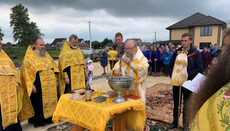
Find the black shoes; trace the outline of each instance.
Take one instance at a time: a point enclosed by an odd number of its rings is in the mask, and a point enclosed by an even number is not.
[[[166,126],[167,129],[170,129],[177,128],[177,124],[172,123],[172,124]]]
[[[34,129],[35,128],[41,127],[38,125],[34,125]]]
[[[35,126],[33,127],[37,128],[45,125],[44,123],[38,123],[40,124],[37,123],[33,125]]]
[[[106,73],[101,74],[104,75],[106,75]]]

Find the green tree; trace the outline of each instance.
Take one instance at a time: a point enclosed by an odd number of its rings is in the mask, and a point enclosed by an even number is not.
[[[7,42],[6,45],[8,45],[13,44],[11,42]]]
[[[87,44],[90,44],[90,40],[85,40],[86,45]]]
[[[18,45],[21,46],[27,46],[30,44],[34,43],[36,39],[44,35],[40,32],[40,30],[34,22],[30,22],[29,14],[28,13],[28,9],[23,6],[24,5],[19,4],[11,8],[12,13],[10,15],[10,25],[13,29],[13,36],[15,43],[17,40]]]
[[[92,43],[92,47],[95,49],[100,49],[101,45],[102,44],[98,41],[93,41]]]
[[[107,44],[109,43],[113,43],[114,42],[110,39],[106,38],[101,42],[101,46],[103,47]]]
[[[2,29],[0,27],[0,39],[2,39],[4,35],[2,32]]]

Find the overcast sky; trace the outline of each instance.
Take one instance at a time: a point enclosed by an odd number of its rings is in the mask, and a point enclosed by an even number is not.
[[[209,15],[228,23],[230,22],[230,8],[229,10],[230,1],[228,0],[176,0],[0,0],[0,26],[4,34],[3,41],[5,43],[9,41],[14,43],[12,36],[12,29],[9,25],[11,8],[20,3],[28,9],[30,20],[36,23],[43,34],[45,34],[44,39],[46,43],[51,43],[56,38],[67,38],[72,34],[77,34],[79,38],[87,40],[89,39],[89,20],[91,23],[92,40],[102,41],[106,37],[113,40],[116,32],[122,32],[124,39],[131,38],[141,38],[142,41],[153,42],[154,38],[154,32],[156,32],[157,40],[169,40],[169,31],[165,29],[169,26],[197,12],[199,12],[205,15]]]

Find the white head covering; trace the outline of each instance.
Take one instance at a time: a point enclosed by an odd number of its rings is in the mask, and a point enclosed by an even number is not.
[[[88,63],[92,63],[92,60],[88,60]]]

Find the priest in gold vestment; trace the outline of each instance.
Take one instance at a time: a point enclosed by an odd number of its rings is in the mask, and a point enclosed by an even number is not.
[[[126,95],[130,95],[139,96],[145,104],[145,99],[146,79],[147,75],[149,64],[148,66],[148,61],[139,48],[133,40],[128,40],[125,44],[125,53],[119,61],[116,63],[114,68],[113,69],[112,74],[115,75],[130,76],[134,78],[134,79],[130,87],[124,94]],[[126,124],[126,128],[133,130],[143,130],[145,125],[145,121],[146,117],[145,114],[140,114],[133,110],[126,112],[125,116],[127,117],[125,118]],[[135,122],[135,125],[138,125],[138,129],[133,129],[132,126]],[[119,64],[121,60],[122,65],[121,67],[121,71],[122,71],[120,74],[119,68]]]
[[[22,65],[21,70],[21,80],[23,85],[26,89],[27,93],[31,100],[33,107],[35,113],[33,118],[29,119],[29,123],[34,123],[34,127],[37,127],[45,125],[44,124],[52,122],[52,118],[51,118],[53,114],[57,104],[57,83],[58,85],[57,78],[57,74],[59,70],[56,64],[50,55],[46,52],[45,48],[45,44],[43,40],[44,39],[38,38],[40,39],[37,39],[34,45],[30,45],[27,49]]]
[[[14,64],[6,53],[1,49],[2,45],[2,41],[0,37],[0,113],[0,123],[1,121],[0,130],[3,131],[20,131],[22,130],[18,116],[22,108],[22,103],[23,91],[20,78]]]
[[[85,88],[85,81],[88,77],[87,75],[87,71],[85,62],[84,55],[80,49],[78,45],[78,39],[77,35],[73,34],[69,37],[69,43],[67,40],[64,44],[60,53],[59,58],[59,65],[60,73],[58,77],[59,79],[59,92],[61,96],[63,93],[67,93],[72,90],[80,88]]]

